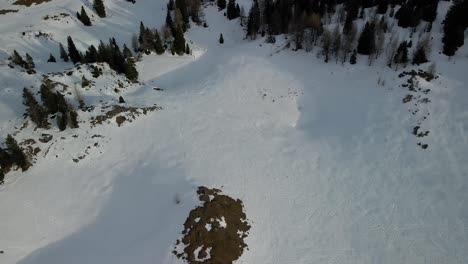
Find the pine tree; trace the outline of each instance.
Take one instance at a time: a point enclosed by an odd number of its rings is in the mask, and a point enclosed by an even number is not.
[[[159,55],[163,54],[165,51],[164,47],[161,40],[159,33],[157,30],[155,30],[153,36],[154,36],[152,41],[153,45],[152,45],[155,52]]]
[[[222,44],[224,43],[224,40],[223,35],[221,32],[219,39],[219,43]]]
[[[413,65],[416,64],[418,65],[421,64],[428,62],[428,60],[426,54],[425,48],[422,46],[419,46],[414,54],[412,62]]]
[[[39,104],[32,93],[26,88],[24,88],[23,91],[23,103],[26,107],[26,110],[27,114],[34,123],[40,128],[48,128],[49,124],[47,118],[46,110],[40,105]]]
[[[83,6],[81,7],[81,11],[79,14],[77,11],[77,18],[86,26],[92,26],[91,21],[86,12]]]
[[[67,39],[68,45],[68,56],[69,56],[71,61],[75,64],[81,62],[82,58],[81,54],[80,53],[77,49],[71,37],[69,35]]]
[[[127,58],[127,60],[132,58],[133,56],[132,52],[131,51],[126,45],[127,44],[124,44],[123,49],[123,55],[126,60]]]
[[[32,57],[27,53],[26,54],[26,61],[25,68],[28,69],[33,69],[35,68],[35,64]]]
[[[41,99],[49,114],[55,114],[58,110],[57,98],[56,94],[52,92],[50,88],[46,84],[42,84],[40,87]]]
[[[57,116],[57,125],[60,131],[64,131],[66,128],[68,122],[67,113],[59,113]]]
[[[120,104],[124,104],[125,102],[125,101],[122,96],[119,96],[119,102]]]
[[[137,71],[133,62],[129,60],[125,64],[125,74],[128,79],[133,82],[137,82],[138,78],[138,71]]]
[[[0,185],[4,184],[4,176],[5,176],[3,171],[0,167]]]
[[[0,172],[8,172],[11,167],[13,163],[13,162],[9,153],[4,149],[0,147]]]
[[[79,127],[78,122],[78,115],[76,111],[74,110],[70,110],[69,114],[70,116],[70,120],[69,124],[70,128],[77,128]]]
[[[87,63],[93,63],[97,62],[98,52],[94,45],[91,45],[86,52],[84,57],[84,61]]]
[[[68,105],[64,97],[61,93],[57,92],[56,91],[57,107],[59,112],[63,113],[67,113],[69,109]]]
[[[172,36],[175,37],[176,32],[176,28],[172,18],[171,14],[169,10],[167,10],[166,19],[166,26],[171,29]]]
[[[11,57],[12,62],[22,67],[25,67],[26,63],[16,50],[15,49]]]
[[[97,15],[102,18],[107,16],[106,15],[105,7],[103,1],[103,0],[94,0],[93,7],[95,10]]]
[[[10,135],[8,135],[5,141],[7,148],[10,153],[11,160],[17,165],[24,171],[28,169],[30,166],[30,164],[22,150],[19,146],[16,140]]]
[[[237,6],[235,0],[229,0],[227,8],[227,18],[230,20],[234,19],[238,17],[239,17],[239,13],[237,9],[238,5]]]
[[[64,48],[62,44],[60,42],[60,57],[63,61],[68,62],[69,60],[68,54],[67,53]]]
[[[374,26],[369,24],[370,23],[366,23],[365,27],[359,39],[357,48],[357,52],[360,54],[366,55],[370,55],[374,53],[375,49],[375,33]]]
[[[394,58],[394,62],[397,64],[407,64],[408,60],[408,44],[406,41],[402,41],[404,42],[401,42],[397,50]]]
[[[357,59],[357,52],[358,51],[354,50],[350,58],[350,64],[354,65],[355,63],[356,65]]]
[[[47,62],[52,63],[56,63],[56,59],[51,53]]]
[[[173,46],[174,52],[178,54],[179,55],[183,55],[185,52],[185,39],[183,33],[183,32],[180,26],[178,26],[176,30],[176,34],[174,39]]]
[[[445,19],[443,23],[444,35],[442,40],[443,44],[443,53],[448,56],[453,56],[459,47],[464,46],[464,32],[468,25],[468,16],[466,15],[468,12],[468,1],[464,0],[456,0],[450,8],[446,15]]]
[[[218,8],[220,11],[226,8],[226,0],[217,0],[217,4]]]
[[[185,53],[188,55],[190,55],[191,51],[188,42],[186,45]]]
[[[253,39],[255,39],[258,31],[260,28],[260,11],[259,7],[258,2],[257,0],[254,0],[254,3],[251,8],[249,12],[249,15],[247,25],[247,36],[249,36]]]
[[[187,24],[189,23],[189,19],[187,5],[185,0],[176,0],[175,3],[176,8],[180,9],[184,23]]]

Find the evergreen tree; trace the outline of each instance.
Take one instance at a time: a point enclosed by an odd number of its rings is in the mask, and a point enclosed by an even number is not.
[[[8,135],[6,139],[5,143],[10,154],[11,160],[20,167],[23,171],[27,170],[30,166],[30,164],[22,150],[19,146],[16,140],[10,135]]]
[[[60,42],[60,57],[63,61],[68,62],[69,60],[68,54],[67,53],[64,48],[62,44]]]
[[[133,55],[131,51],[126,45],[127,44],[124,44],[123,49],[123,55],[126,60],[130,59],[134,56]]]
[[[459,47],[464,46],[464,32],[468,25],[468,16],[465,14],[468,14],[468,1],[464,0],[456,0],[450,8],[446,15],[445,19],[443,23],[444,35],[442,40],[443,44],[443,53],[448,56],[453,56]]]
[[[50,88],[46,84],[42,84],[40,87],[41,99],[49,114],[55,114],[58,110],[57,98],[56,94],[52,92]]]
[[[357,52],[358,51],[354,50],[350,58],[350,64],[354,65],[355,63],[356,65],[357,59]]]
[[[128,79],[133,82],[137,82],[138,78],[138,72],[135,67],[134,63],[132,61],[128,60],[125,64],[125,74]]]
[[[35,64],[32,57],[27,53],[26,54],[26,61],[25,68],[28,69],[33,69],[35,68]]]
[[[238,17],[239,17],[239,13],[237,9],[238,5],[237,6],[235,0],[229,0],[227,8],[227,18],[230,20],[234,19]]]
[[[185,53],[188,55],[190,55],[191,51],[188,42],[186,45]]]
[[[258,2],[259,1],[255,0],[249,12],[249,15],[247,25],[247,36],[249,36],[253,39],[255,39],[258,31],[259,31],[260,27],[260,11],[259,7]]]
[[[163,54],[165,51],[164,47],[161,40],[159,33],[157,30],[155,30],[153,36],[154,36],[152,42],[153,50],[159,55]]]
[[[119,103],[121,104],[125,103],[125,101],[122,96],[119,96]]]
[[[78,13],[77,11],[77,18],[86,26],[92,26],[91,21],[86,12],[83,6],[81,8],[81,13]]]
[[[189,23],[189,19],[187,5],[185,0],[176,0],[175,2],[176,8],[180,9],[183,20],[185,24],[187,24]]]
[[[370,55],[374,53],[375,49],[375,33],[374,26],[369,24],[370,23],[366,23],[365,27],[358,41],[357,52],[360,54],[366,55]]]
[[[71,37],[69,35],[67,39],[68,45],[68,56],[69,56],[71,61],[75,64],[81,62],[82,58],[81,54],[80,53],[77,49]]]
[[[15,49],[11,57],[12,62],[22,67],[25,67],[26,63],[16,50]]]
[[[77,128],[79,127],[78,122],[78,115],[76,111],[74,110],[70,110],[69,114],[70,116],[70,120],[69,124],[70,128]]]
[[[13,163],[13,162],[10,155],[7,151],[0,147],[0,172],[8,171],[11,167]]]
[[[49,124],[47,118],[46,110],[40,105],[39,104],[32,93],[26,88],[24,88],[23,91],[23,103],[26,107],[26,110],[27,114],[34,123],[40,128],[48,128]]]
[[[386,13],[388,9],[389,1],[387,0],[380,0],[378,4],[377,11],[378,14],[386,14]]]
[[[3,171],[0,167],[0,185],[4,184],[4,176],[5,176]]]
[[[93,63],[97,62],[98,52],[94,45],[91,45],[86,52],[84,57],[84,61],[87,63]]]
[[[224,39],[222,34],[221,32],[219,39],[219,43],[222,44],[224,43]]]
[[[68,122],[67,113],[59,113],[57,116],[57,125],[60,131],[64,131],[66,128]]]
[[[67,113],[69,109],[68,105],[63,95],[57,91],[56,93],[57,105],[58,111],[62,113]]]
[[[47,62],[51,63],[55,63],[56,61],[55,57],[54,57],[51,53]]]
[[[103,0],[94,0],[93,7],[95,10],[97,15],[102,18],[107,16],[106,15],[105,7],[103,1]]]
[[[178,26],[176,30],[176,33],[173,44],[173,51],[179,55],[183,55],[185,52],[185,39],[183,33],[183,32],[180,26]]]
[[[174,22],[173,22],[171,14],[169,10],[167,10],[166,19],[166,25],[169,29],[170,27],[171,32],[173,37],[175,37],[176,32],[176,28]]]
[[[425,48],[422,46],[419,46],[414,54],[412,62],[413,65],[416,64],[418,65],[421,64],[428,62],[428,60],[426,54]]]
[[[404,42],[401,42],[397,50],[394,58],[394,62],[397,64],[407,64],[408,60],[408,44],[406,41],[402,41]]]
[[[226,8],[226,0],[217,0],[217,5],[220,11],[221,10],[222,10]]]

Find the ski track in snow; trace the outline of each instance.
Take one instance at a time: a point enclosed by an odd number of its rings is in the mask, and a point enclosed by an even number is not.
[[[431,92],[430,149],[421,151],[410,132],[414,121],[401,101],[406,91],[399,90],[395,72],[381,73],[379,67],[370,68],[363,63],[347,68],[332,63],[324,64],[306,53],[286,51],[270,56],[277,47],[242,40],[242,33],[235,21],[227,21],[211,7],[205,11],[210,28],[193,27],[187,36],[198,46],[194,57],[148,56],[137,66],[146,86],[128,91],[124,96],[127,102],[142,105],[156,103],[164,108],[119,128],[109,125],[96,128],[89,133],[105,135],[110,140],[102,149],[102,154],[94,153],[76,165],[70,159],[81,146],[81,141],[63,141],[63,149],[42,159],[27,173],[9,173],[6,186],[0,187],[0,250],[6,250],[0,257],[0,263],[46,264],[73,263],[181,263],[170,253],[188,212],[197,205],[196,186],[222,188],[223,192],[244,202],[252,228],[246,241],[250,249],[235,263],[296,264],[325,263],[464,263],[468,257],[468,182],[467,145],[466,75],[454,75],[461,81],[441,80],[440,86],[450,85],[450,89],[438,88]],[[385,87],[377,86],[377,78],[381,75],[388,79]],[[216,41],[221,31],[227,41],[221,46]],[[125,10],[116,5],[114,19],[122,11],[125,17]],[[451,62],[440,62],[438,68],[450,67]],[[165,89],[159,93],[151,89],[152,85]],[[466,58],[456,68],[467,66]],[[15,104],[7,109],[18,109]]]

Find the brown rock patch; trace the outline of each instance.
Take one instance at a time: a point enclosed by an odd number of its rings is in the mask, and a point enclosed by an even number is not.
[[[247,247],[244,240],[247,237],[250,226],[247,222],[245,214],[243,210],[243,204],[241,200],[236,200],[226,195],[221,194],[220,190],[203,187],[199,187],[197,193],[203,204],[191,211],[184,225],[183,237],[181,241],[177,241],[175,249],[173,252],[179,259],[183,259],[190,264],[231,264],[241,256]]]

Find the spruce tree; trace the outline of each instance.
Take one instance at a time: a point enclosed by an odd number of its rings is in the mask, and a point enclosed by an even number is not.
[[[69,56],[71,61],[75,64],[81,62],[82,58],[81,54],[80,53],[77,49],[71,37],[69,35],[67,39],[68,45],[68,56]]]
[[[86,52],[84,57],[84,61],[87,63],[93,63],[97,62],[98,52],[94,45],[91,45]]]
[[[188,55],[190,55],[191,51],[188,42],[186,45],[185,53]]]
[[[76,111],[74,110],[70,110],[69,114],[70,116],[70,120],[69,124],[70,128],[77,128],[79,127],[78,122],[78,115]]]
[[[55,57],[54,57],[51,53],[47,62],[51,63],[55,63],[56,61]]]
[[[4,184],[4,176],[5,176],[3,171],[0,167],[0,185]]]
[[[14,50],[12,55],[11,58],[12,62],[21,67],[25,67],[26,63],[16,50]]]
[[[404,41],[400,43],[399,47],[398,47],[394,58],[394,62],[397,64],[407,64],[408,60],[408,43],[405,41]]]
[[[4,149],[0,147],[0,171],[8,171],[11,167],[13,162],[9,153]]]
[[[17,165],[24,171],[28,169],[30,166],[30,164],[22,150],[19,146],[16,140],[10,135],[8,135],[5,141],[7,148],[10,153],[11,160]]]
[[[64,131],[66,128],[68,122],[67,113],[59,113],[57,116],[57,125],[60,131]]]
[[[366,23],[365,27],[358,41],[357,52],[360,54],[366,55],[370,55],[374,53],[375,49],[375,37],[374,26],[369,24],[370,23]]]
[[[253,39],[255,39],[258,31],[260,28],[260,9],[257,0],[254,0],[254,2],[249,12],[249,15],[247,25],[247,36],[249,36]]]
[[[57,105],[58,111],[62,113],[67,113],[69,109],[68,105],[63,95],[57,91],[56,93]]]
[[[239,11],[238,13],[237,8],[235,0],[229,0],[227,7],[227,18],[230,20],[237,18],[239,15]]]
[[[219,39],[219,43],[222,44],[224,43],[224,39],[222,34],[221,32]]]
[[[97,15],[102,18],[107,16],[106,15],[105,7],[103,1],[103,0],[94,0],[93,7],[95,10]]]
[[[67,53],[64,48],[62,44],[60,42],[60,57],[63,61],[68,62],[69,60],[68,54]]]
[[[420,48],[419,46],[414,54],[412,62],[413,65],[416,64],[418,65],[421,64],[428,62],[428,60],[426,54],[425,48],[422,45]]]
[[[32,57],[27,53],[26,54],[26,61],[25,68],[28,69],[33,69],[35,68],[35,64]]]
[[[358,51],[354,50],[350,58],[350,64],[354,65],[355,63],[356,65],[357,59],[357,52]]]
[[[130,59],[134,56],[133,55],[131,51],[126,45],[127,44],[124,44],[123,49],[123,55],[126,60]]]
[[[134,63],[132,61],[128,60],[129,61],[125,62],[125,74],[128,79],[133,82],[137,82],[138,78],[138,72],[135,67]]]
[[[166,26],[171,29],[172,36],[175,37],[176,32],[176,28],[172,18],[171,14],[169,10],[167,10],[166,19]]]
[[[57,98],[56,94],[52,92],[50,88],[46,84],[42,84],[40,87],[41,99],[49,114],[55,114],[58,110]]]
[[[183,33],[183,32],[180,26],[177,26],[176,33],[174,40],[173,45],[174,52],[178,54],[179,55],[183,55],[185,52],[185,39]]]
[[[222,10],[226,8],[226,0],[217,0],[217,5],[219,10]]]
[[[80,13],[77,12],[77,18],[86,26],[92,26],[91,21],[86,12],[83,6],[82,5]]]
[[[153,48],[155,52],[159,55],[163,54],[165,51],[164,47],[161,40],[158,30],[155,30],[153,35],[154,37],[152,42],[153,44]]]
[[[188,11],[187,7],[186,0],[176,0],[175,2],[176,8],[180,9],[184,23],[187,24],[189,24],[189,18]]]
[[[32,93],[26,88],[24,88],[23,91],[23,103],[26,107],[26,110],[27,114],[34,123],[40,128],[48,128],[49,124],[47,118],[46,110],[40,105],[39,104]]]

